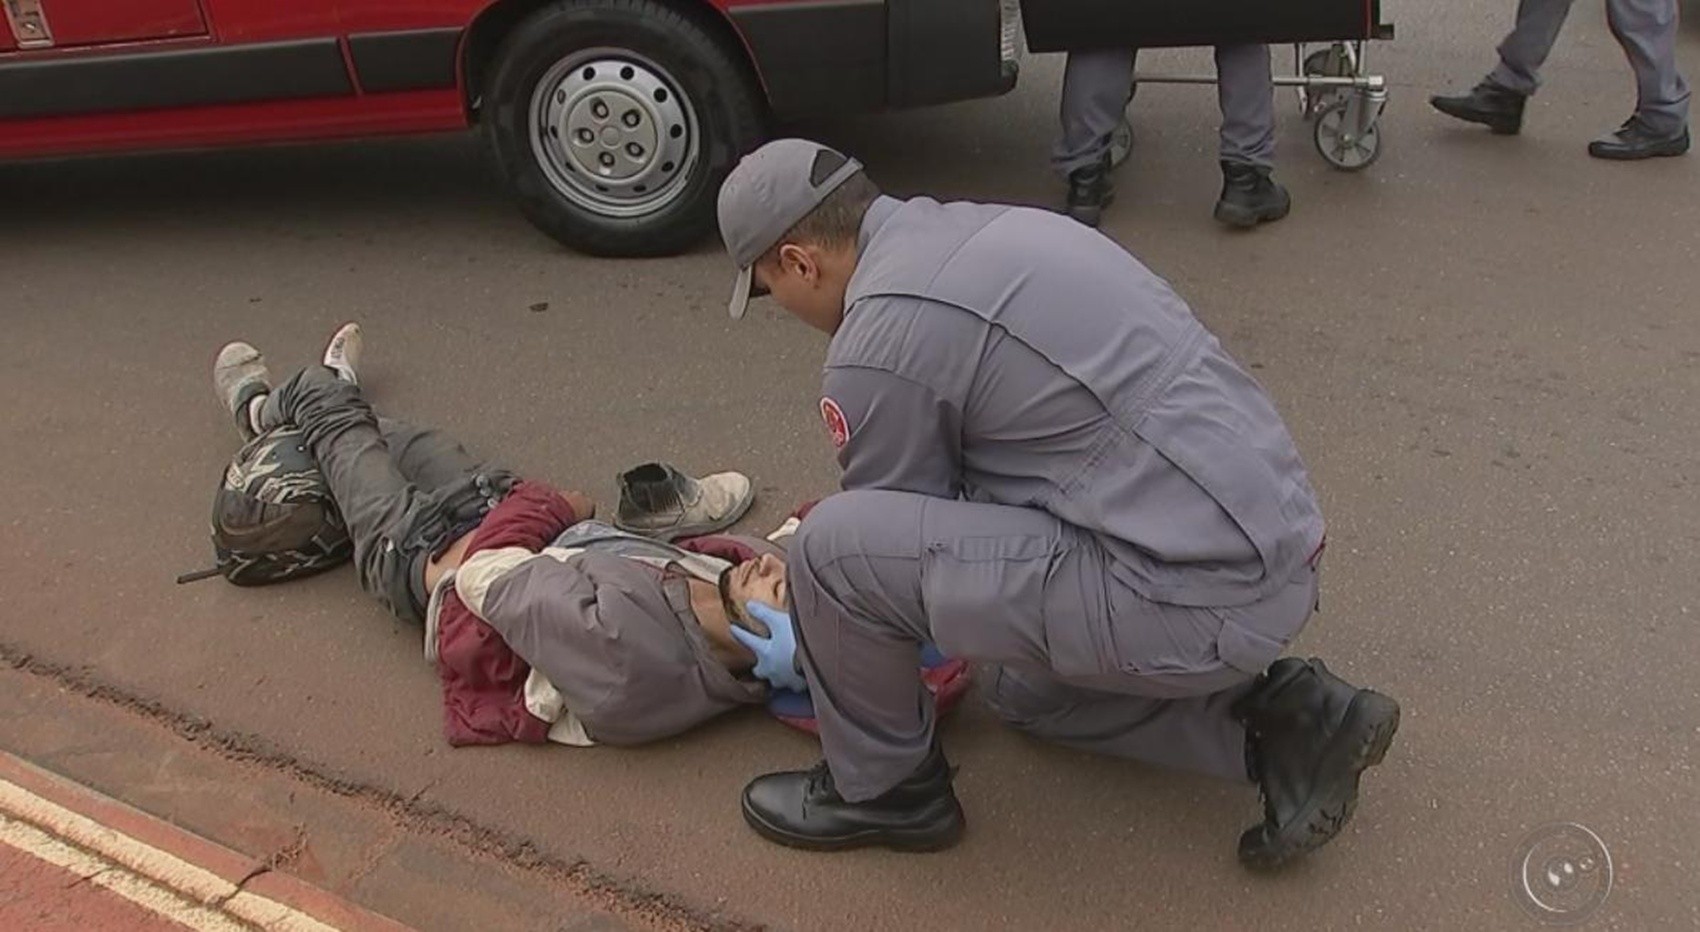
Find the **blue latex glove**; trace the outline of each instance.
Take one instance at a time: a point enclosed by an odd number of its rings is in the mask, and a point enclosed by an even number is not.
[[[746,612],[768,628],[770,635],[764,639],[735,625],[731,626],[731,634],[757,657],[753,675],[766,681],[775,688],[802,692],[807,690],[807,683],[795,667],[795,634],[793,622],[789,614],[751,600],[745,606]]]

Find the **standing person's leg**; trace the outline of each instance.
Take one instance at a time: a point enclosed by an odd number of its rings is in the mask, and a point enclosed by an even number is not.
[[[1592,143],[1589,152],[1598,158],[1631,159],[1685,154],[1689,147],[1688,115],[1690,88],[1676,66],[1675,49],[1679,16],[1676,0],[1608,0],[1607,7],[1610,28],[1634,70],[1637,88],[1637,105],[1633,117],[1615,132]]]
[[[1441,112],[1458,119],[1487,126],[1495,134],[1514,135],[1520,132],[1527,98],[1535,93],[1540,84],[1539,71],[1550,53],[1567,16],[1572,0],[1519,0],[1515,26],[1498,47],[1498,62],[1493,70],[1466,94],[1431,96],[1431,105]]]
[[[1069,181],[1068,213],[1081,222],[1096,226],[1103,210],[1114,197],[1110,180],[1111,138],[1123,121],[1132,92],[1136,49],[1072,52],[1068,53],[1060,105],[1061,134],[1051,154],[1053,167]]]
[[[1635,72],[1638,94],[1636,115],[1655,133],[1675,136],[1688,128],[1690,87],[1677,67],[1675,49],[1680,16],[1676,0],[1608,0],[1608,18],[1612,32],[1624,50]]]
[[[1523,97],[1532,96],[1540,86],[1539,71],[1549,55],[1565,21],[1573,0],[1519,0],[1515,26],[1498,47],[1499,62],[1486,78],[1487,82]]]
[[[1215,219],[1232,226],[1246,228],[1281,219],[1289,213],[1292,199],[1286,189],[1272,179],[1275,149],[1275,120],[1274,91],[1269,46],[1260,44],[1216,46],[1219,103],[1222,116],[1219,145],[1220,163],[1224,181],[1221,196],[1215,210]]]
[[[1218,77],[1218,97],[1222,118],[1219,147],[1219,159],[1272,170],[1275,163],[1275,104],[1270,48],[1265,44],[1217,46],[1214,51]]]

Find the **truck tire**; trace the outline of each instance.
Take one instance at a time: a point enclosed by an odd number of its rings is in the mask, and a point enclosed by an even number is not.
[[[655,0],[563,0],[540,9],[521,22],[499,45],[485,86],[483,126],[494,160],[528,220],[567,246],[600,256],[656,256],[677,254],[699,243],[714,227],[718,187],[739,157],[763,139],[764,104],[746,62],[716,36],[711,26]]]

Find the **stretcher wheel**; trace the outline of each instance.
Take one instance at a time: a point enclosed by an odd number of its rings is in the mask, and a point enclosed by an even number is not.
[[[1381,144],[1378,121],[1359,134],[1347,121],[1347,101],[1339,100],[1330,104],[1319,113],[1313,125],[1313,140],[1319,155],[1334,168],[1346,171],[1360,171],[1374,163],[1379,156]]]

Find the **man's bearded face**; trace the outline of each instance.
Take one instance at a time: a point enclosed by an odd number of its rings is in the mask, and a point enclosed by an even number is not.
[[[734,623],[747,630],[766,637],[769,633],[764,625],[748,616],[744,606],[748,602],[754,601],[783,612],[789,610],[785,560],[772,554],[765,554],[757,558],[741,562],[723,572],[716,583],[728,616]]]

